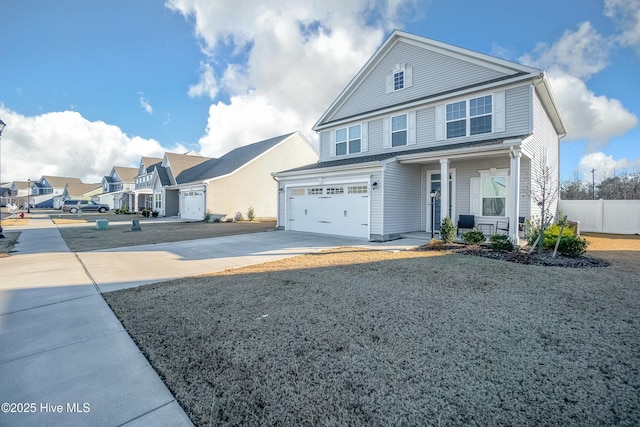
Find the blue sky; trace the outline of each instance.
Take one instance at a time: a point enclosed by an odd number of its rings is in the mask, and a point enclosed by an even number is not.
[[[98,181],[115,165],[136,166],[141,155],[161,156],[164,151],[193,151],[216,157],[235,147],[299,129],[312,141],[316,139],[310,127],[394,28],[547,70],[569,131],[561,145],[561,176],[563,180],[596,168],[596,180],[621,172],[635,172],[640,170],[640,0],[544,0],[517,7],[507,0],[447,0],[375,2],[364,0],[280,1],[142,0],[131,1],[33,0],[3,0],[0,22],[0,117],[8,124],[2,138],[2,180],[38,179],[42,174],[76,176],[88,181]]]

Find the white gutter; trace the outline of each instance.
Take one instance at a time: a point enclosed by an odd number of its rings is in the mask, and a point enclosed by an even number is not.
[[[375,171],[379,170],[382,166],[380,161],[374,161],[358,164],[349,164],[329,167],[309,169],[297,171],[278,173],[272,173],[272,177],[291,177],[313,175],[318,175],[343,171],[360,173],[369,170]]]
[[[509,153],[512,147],[520,146],[524,141],[520,139],[511,139],[509,140],[505,140],[503,143],[489,146],[485,145],[453,149],[447,150],[447,149],[431,152],[427,152],[404,155],[399,155],[395,158],[401,163],[418,163],[423,162],[426,160],[438,160],[442,158],[455,159],[455,158],[468,157],[469,155],[480,156],[488,156],[498,154]]]

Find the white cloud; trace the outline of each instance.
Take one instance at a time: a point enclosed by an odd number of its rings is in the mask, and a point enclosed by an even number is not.
[[[119,127],[99,121],[93,122],[89,121],[76,112],[69,111],[48,113],[31,117],[22,116],[0,105],[0,116],[7,125],[2,135],[2,181],[38,179],[43,175],[64,176],[81,178],[84,182],[100,182],[103,176],[109,173],[114,165],[127,166],[137,166],[141,156],[152,156],[161,157],[165,151],[186,152],[186,148],[180,145],[167,149],[162,147],[157,140],[125,135]]]
[[[593,177],[597,183],[622,172],[634,172],[640,165],[640,158],[633,160],[629,160],[625,158],[616,159],[611,155],[606,154],[602,152],[596,152],[585,155],[579,162],[578,169],[584,176],[586,181],[591,182]],[[596,170],[592,176],[591,170]]]
[[[619,100],[610,98],[603,95],[598,96],[588,89],[585,82],[576,77],[556,71],[549,74],[549,78],[568,132],[565,140],[572,141],[584,139],[588,141],[588,151],[592,151],[607,145],[612,138],[626,134],[638,125],[638,117],[626,109]]]
[[[205,95],[213,100],[217,96],[219,89],[214,73],[213,68],[210,64],[204,63],[201,66],[201,75],[198,83],[189,87],[188,94],[191,98]]]
[[[628,46],[636,49],[637,53],[640,54],[640,0],[605,0],[605,9],[604,14],[615,22],[619,26],[622,32],[614,39],[623,46]]]
[[[206,135],[200,140],[202,154],[218,156],[235,147],[294,130],[301,130],[314,144],[318,137],[309,129],[381,43],[386,30],[400,26],[399,18],[415,8],[414,0],[398,0],[386,2],[329,0],[321,2],[302,2],[297,0],[257,3],[251,0],[220,1],[196,0],[168,0],[167,6],[195,20],[195,32],[205,44],[204,48],[221,75],[217,78],[210,68],[204,68],[200,82],[189,89],[190,95],[206,94],[205,87],[215,87],[229,99],[228,103],[219,102],[211,106]]]
[[[562,72],[586,80],[606,67],[608,61],[607,57],[610,43],[597,32],[590,22],[582,22],[576,31],[567,30],[554,44],[538,43],[533,52],[522,57],[521,62],[550,71]]]
[[[144,95],[144,92],[138,92],[139,98],[139,103],[142,108],[149,114],[153,114],[153,109],[150,103],[148,98]]]
[[[588,151],[594,151],[608,144],[613,137],[624,135],[638,125],[638,117],[625,108],[619,100],[596,94],[589,89],[585,81],[605,68],[608,62],[608,51],[612,44],[596,31],[588,21],[578,25],[577,31],[565,31],[560,39],[551,45],[540,43],[533,52],[520,58],[523,62],[539,68],[546,69],[568,132],[566,137],[567,141],[586,139],[588,143]]]

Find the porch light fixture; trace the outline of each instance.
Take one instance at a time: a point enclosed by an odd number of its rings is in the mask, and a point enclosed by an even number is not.
[[[375,180],[372,184],[372,190],[376,190],[378,186],[378,182],[376,181]]]
[[[3,234],[2,224],[2,220],[1,207],[0,210],[0,238],[6,238]],[[2,120],[1,118],[0,121],[0,143],[1,139],[2,133],[6,125]],[[2,191],[1,165],[2,165],[1,161],[1,142],[0,144],[0,192]],[[0,193],[0,206],[2,205],[2,199],[3,193]]]
[[[440,196],[440,192],[441,191],[437,190],[430,193],[431,203],[431,239],[435,238],[434,237],[435,221],[435,200],[439,200]]]

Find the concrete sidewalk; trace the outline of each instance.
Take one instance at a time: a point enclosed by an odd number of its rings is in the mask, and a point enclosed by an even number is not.
[[[0,402],[0,425],[15,426],[106,426],[135,425],[186,426],[192,425],[187,416],[121,325],[89,278],[75,254],[70,252],[57,229],[48,218],[35,215],[22,232],[12,256],[0,259]]]
[[[214,272],[344,246],[389,250],[402,250],[422,244],[425,240],[409,239],[383,243],[370,243],[360,239],[291,232],[269,232],[78,253],[70,252],[59,232],[48,216],[35,214],[23,231],[11,257],[0,259],[0,402],[14,403],[13,409],[23,412],[0,413],[0,425],[24,426],[41,425],[96,425],[105,426],[164,425],[171,426],[192,425],[189,419],[131,339],[99,293],[177,278]],[[25,413],[24,402],[29,404]]]

